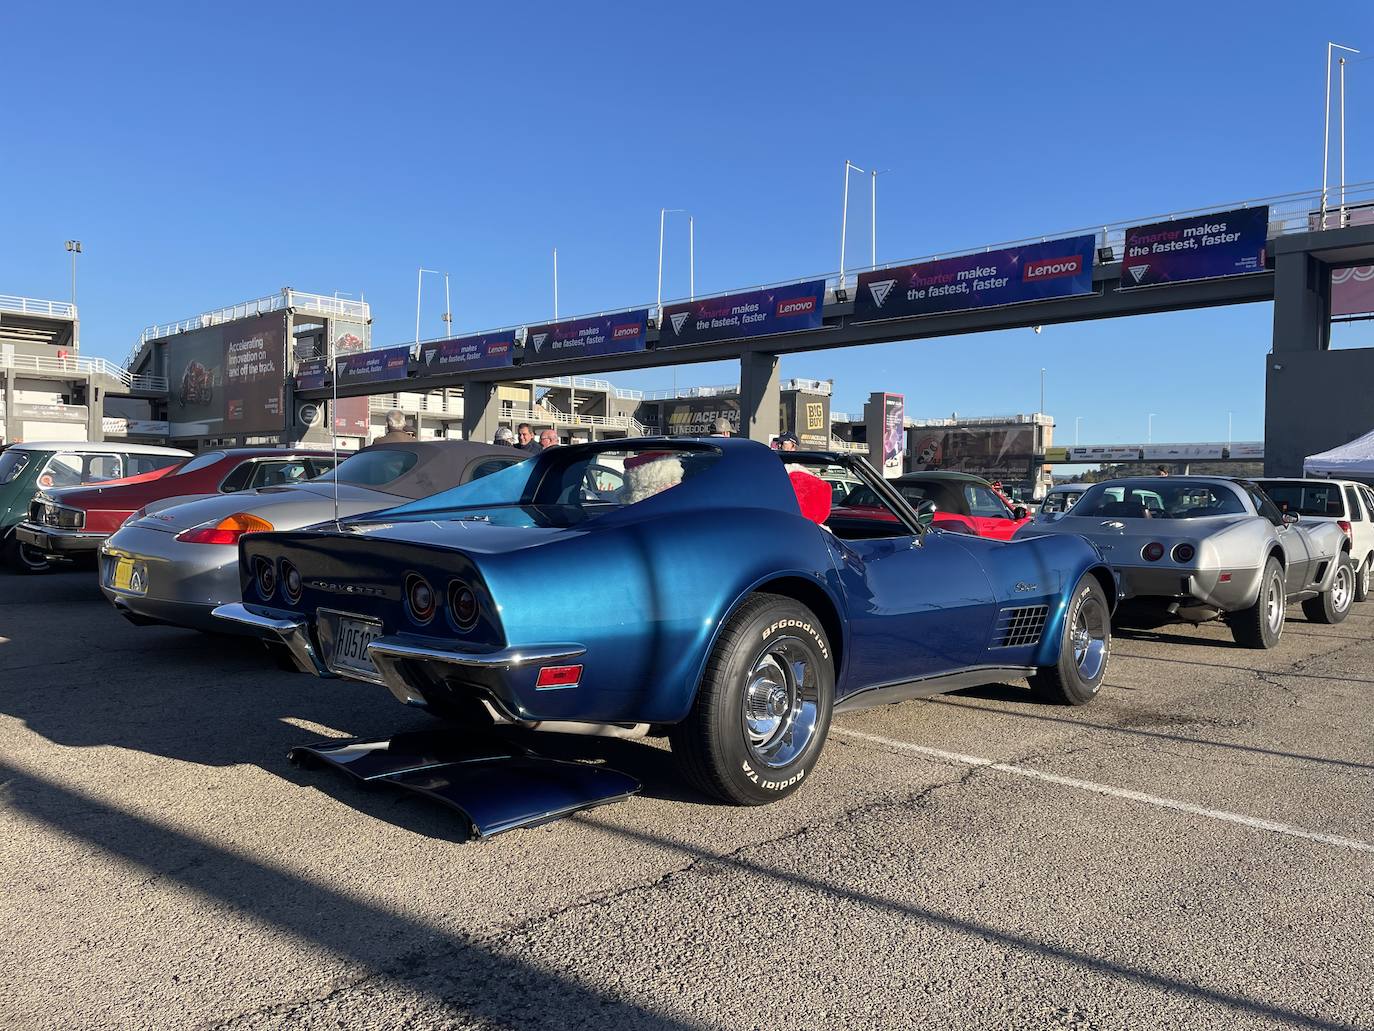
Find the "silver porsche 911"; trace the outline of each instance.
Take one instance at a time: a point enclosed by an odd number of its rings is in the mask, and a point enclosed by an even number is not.
[[[1347,616],[1354,594],[1354,574],[1349,552],[1349,539],[1335,524],[1301,523],[1296,515],[1284,515],[1255,483],[1231,478],[1196,476],[1117,479],[1093,484],[1067,513],[1050,515],[1017,531],[1016,539],[1048,533],[1077,533],[1094,543],[1114,570],[1122,602],[1118,612],[1128,625],[1134,618],[1149,626],[1172,620],[1198,623],[1224,617],[1239,644],[1257,648],[1272,648],[1282,635],[1286,604],[1300,600],[1309,619],[1336,624]]]
[[[214,607],[239,600],[238,545],[241,536],[255,532],[301,528],[339,516],[348,517],[430,496],[525,460],[529,456],[508,446],[440,439],[373,445],[342,460],[336,471],[296,484],[197,498],[136,513],[102,545],[100,559],[101,589],[119,612],[137,625],[162,624],[224,633],[230,627],[210,615]]]

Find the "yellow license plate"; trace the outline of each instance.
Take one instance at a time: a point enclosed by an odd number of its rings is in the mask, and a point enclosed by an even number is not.
[[[147,576],[145,567],[131,558],[121,557],[116,560],[111,581],[113,589],[136,594],[144,594],[147,590]]]

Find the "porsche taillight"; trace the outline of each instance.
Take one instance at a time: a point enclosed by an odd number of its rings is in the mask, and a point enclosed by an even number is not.
[[[263,518],[247,513],[235,513],[215,523],[202,524],[184,531],[176,535],[176,540],[188,543],[220,545],[232,545],[237,543],[241,537],[247,534],[270,531],[274,528],[272,524]]]

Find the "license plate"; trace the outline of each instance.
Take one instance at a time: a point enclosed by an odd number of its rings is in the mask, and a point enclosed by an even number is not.
[[[146,565],[131,558],[122,557],[116,559],[111,579],[111,586],[116,590],[142,595],[147,593],[148,585]]]
[[[338,617],[330,664],[348,670],[376,676],[377,671],[367,653],[368,645],[383,634],[380,625],[366,620],[344,617]]]

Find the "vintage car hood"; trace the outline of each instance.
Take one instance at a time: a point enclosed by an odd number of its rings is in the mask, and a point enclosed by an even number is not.
[[[272,523],[275,529],[295,529],[332,518],[334,514],[334,491],[332,482],[327,485],[301,484],[216,495],[159,508],[138,521],[138,525],[148,528],[176,532],[242,512],[258,515]],[[394,506],[400,499],[388,494],[349,484],[338,484],[338,512],[345,517]]]

